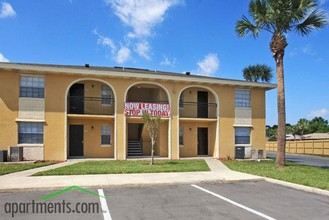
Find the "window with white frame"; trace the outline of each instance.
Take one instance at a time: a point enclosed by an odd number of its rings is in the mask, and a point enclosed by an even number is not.
[[[101,145],[111,145],[111,126],[109,125],[102,125],[101,130]]]
[[[44,81],[44,77],[40,76],[21,76],[20,79],[20,97],[40,98],[44,98],[44,86],[45,82]]]
[[[18,126],[18,143],[21,144],[43,144],[43,137],[44,129],[44,125],[43,123],[35,122],[20,122]]]
[[[250,108],[250,91],[248,90],[236,90],[235,93],[235,107],[241,107]]]
[[[181,127],[179,129],[179,145],[182,145],[180,146],[184,145],[184,129],[185,128]]]
[[[179,108],[184,108],[184,102],[183,104],[184,100],[183,92],[182,92],[179,98]]]
[[[247,127],[236,127],[235,130],[235,144],[245,144],[249,145],[250,143],[250,134],[251,128]]]
[[[102,85],[101,88],[102,101],[102,105],[110,105],[112,104],[111,99],[112,98],[111,95],[111,91],[110,87],[106,85]]]

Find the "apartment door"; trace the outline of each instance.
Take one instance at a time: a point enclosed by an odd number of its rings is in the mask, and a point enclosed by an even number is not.
[[[198,105],[197,112],[198,118],[208,118],[208,92],[202,91],[198,91],[197,96],[197,107]]]
[[[83,125],[69,125],[69,156],[83,156]]]
[[[84,84],[74,84],[70,89],[69,94],[70,98],[69,99],[69,113],[74,114],[83,114],[84,112]]]
[[[208,128],[198,128],[198,155],[208,155]]]

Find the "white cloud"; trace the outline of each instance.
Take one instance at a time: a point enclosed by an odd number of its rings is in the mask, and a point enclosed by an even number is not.
[[[210,76],[214,76],[220,65],[220,62],[217,55],[218,54],[210,53],[209,54],[205,56],[203,60],[202,60],[197,63],[198,67],[198,69],[195,73],[195,74],[200,75]]]
[[[129,60],[131,55],[131,51],[129,50],[130,49],[124,46],[122,46],[118,52],[115,58],[115,61],[120,64],[121,64]]]
[[[307,44],[309,45],[307,45],[303,47],[298,48],[294,48],[289,54],[290,58],[291,57],[298,55],[303,54],[310,56],[316,56],[317,54],[317,52],[313,49],[311,45]]]
[[[96,29],[93,32],[94,34],[98,36],[97,43],[99,45],[105,46],[110,48],[112,51],[112,53],[114,53],[116,49],[116,47],[113,41],[108,37],[106,37],[98,33]]]
[[[148,37],[152,35],[153,28],[164,20],[166,11],[171,7],[180,3],[180,0],[105,0],[105,2],[113,8],[114,12],[124,24],[132,28],[132,32],[128,32],[128,37],[133,38],[139,38]]]
[[[4,55],[0,53],[0,62],[10,62],[7,58],[3,56]]]
[[[6,2],[3,2],[1,3],[0,18],[12,17],[16,15],[16,13],[10,4]]]
[[[171,61],[168,57],[164,56],[164,58],[160,63],[160,65],[167,66],[175,67],[176,62],[176,58],[173,58]]]
[[[312,118],[311,119],[315,117],[324,117],[328,115],[329,115],[329,110],[324,108],[321,109],[312,111],[308,114],[308,118]]]
[[[140,42],[136,44],[136,51],[138,54],[140,56],[148,60],[151,60],[149,53],[150,53],[150,46],[148,42],[146,41],[142,42]]]
[[[316,55],[316,53],[314,49],[309,45],[307,45],[303,47],[302,46],[301,50],[304,54],[312,56]]]

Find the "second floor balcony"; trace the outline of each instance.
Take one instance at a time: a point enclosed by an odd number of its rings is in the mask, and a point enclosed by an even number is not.
[[[114,111],[115,101],[113,98],[95,97],[70,96],[69,96],[67,101],[68,103],[67,108],[68,114],[74,114],[99,115],[114,115]]]
[[[215,103],[210,103],[192,102],[180,102],[179,107],[179,114],[180,118],[198,118],[215,119],[217,116],[217,104]]]

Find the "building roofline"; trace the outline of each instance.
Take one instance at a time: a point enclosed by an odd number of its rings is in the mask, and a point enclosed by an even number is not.
[[[130,78],[153,79],[168,80],[189,82],[196,83],[216,84],[221,85],[226,85],[246,87],[254,87],[263,88],[269,90],[276,88],[276,84],[255,82],[251,82],[242,80],[228,79],[195,75],[190,75],[186,74],[153,70],[131,68],[121,67],[107,67],[91,66],[86,64],[85,66],[65,65],[43,64],[19,63],[4,62],[0,62],[0,69],[14,70],[19,71],[51,73],[74,74],[101,76],[109,76],[123,78]]]

